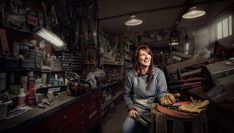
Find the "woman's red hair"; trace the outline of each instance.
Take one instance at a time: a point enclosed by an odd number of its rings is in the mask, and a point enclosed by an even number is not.
[[[148,52],[147,53],[151,55],[152,59],[151,57],[151,61],[148,72],[147,71],[148,76],[149,74],[147,82],[148,84],[146,89],[148,90],[149,89],[149,85],[152,80],[153,72],[153,64],[154,66],[153,59],[153,55],[152,51],[147,45],[143,44],[141,45],[139,45],[134,51],[132,56],[132,60],[133,68],[137,73],[139,76],[140,72],[140,66],[138,58],[139,56],[139,52],[140,50],[144,50]]]

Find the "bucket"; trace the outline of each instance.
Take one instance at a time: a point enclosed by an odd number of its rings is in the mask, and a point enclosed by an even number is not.
[[[7,101],[9,102],[0,103],[0,120],[5,119],[7,116],[7,109],[9,104],[13,102],[11,101]]]

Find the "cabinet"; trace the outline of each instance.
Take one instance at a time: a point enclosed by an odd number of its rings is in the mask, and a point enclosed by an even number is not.
[[[36,130],[40,129],[40,131],[52,133],[56,132],[57,133],[68,132],[72,130],[75,131],[84,131],[82,130],[83,126],[82,123],[86,122],[85,121],[85,119],[80,119],[80,117],[85,117],[83,112],[85,111],[87,105],[85,103],[86,98],[84,97],[82,97],[79,101],[68,106],[53,114],[39,122],[35,124],[29,128],[26,129],[22,129],[21,128],[22,132],[27,132],[38,131]],[[77,120],[77,119],[79,119],[78,123]]]
[[[88,123],[85,124],[88,124],[87,131],[88,129],[88,132],[96,130],[96,131],[100,130],[101,122],[100,124],[101,116],[101,101],[100,103],[101,99],[100,90],[99,88],[97,91],[88,97],[88,113],[87,119]],[[83,112],[86,113],[87,113],[87,112]]]
[[[56,121],[56,118],[59,118],[65,120],[61,124],[59,130],[57,132],[63,133],[68,132],[72,132],[77,131],[83,133],[81,132],[85,132],[87,122],[88,122],[87,116],[88,114],[86,112],[88,104],[86,101],[87,101],[87,98],[82,98],[80,101],[66,108],[63,112],[62,116],[60,115],[56,116],[56,115],[51,117],[54,117]],[[55,127],[55,133],[58,128],[59,127]],[[49,120],[49,121],[54,122],[58,122],[53,120]],[[48,120],[47,121],[48,123]]]
[[[44,118],[37,122],[35,122],[31,125],[26,128],[20,127],[16,130],[19,131],[19,132],[32,133],[30,132],[39,133],[43,132],[50,133],[70,133],[74,132],[85,133],[92,132],[93,130],[98,131],[100,126],[100,95],[100,91],[101,90],[97,89],[90,92],[86,94],[81,95],[76,102],[67,105],[63,105],[62,109],[56,111],[47,117]],[[13,131],[17,129],[15,129],[11,130]]]

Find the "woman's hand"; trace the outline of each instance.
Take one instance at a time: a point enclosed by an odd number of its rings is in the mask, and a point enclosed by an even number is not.
[[[135,110],[131,110],[128,112],[128,116],[133,118],[137,118],[135,117],[139,116],[138,112]]]
[[[167,94],[160,99],[160,104],[164,105],[165,106],[169,106],[175,103],[176,101],[175,96],[174,98],[173,94],[169,93]]]

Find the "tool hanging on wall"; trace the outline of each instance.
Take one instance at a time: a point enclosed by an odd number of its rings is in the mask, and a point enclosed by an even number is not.
[[[1,54],[5,56],[9,56],[10,54],[9,47],[8,46],[8,42],[6,34],[6,30],[2,28],[0,30],[0,39],[1,47],[1,51],[0,56]]]

